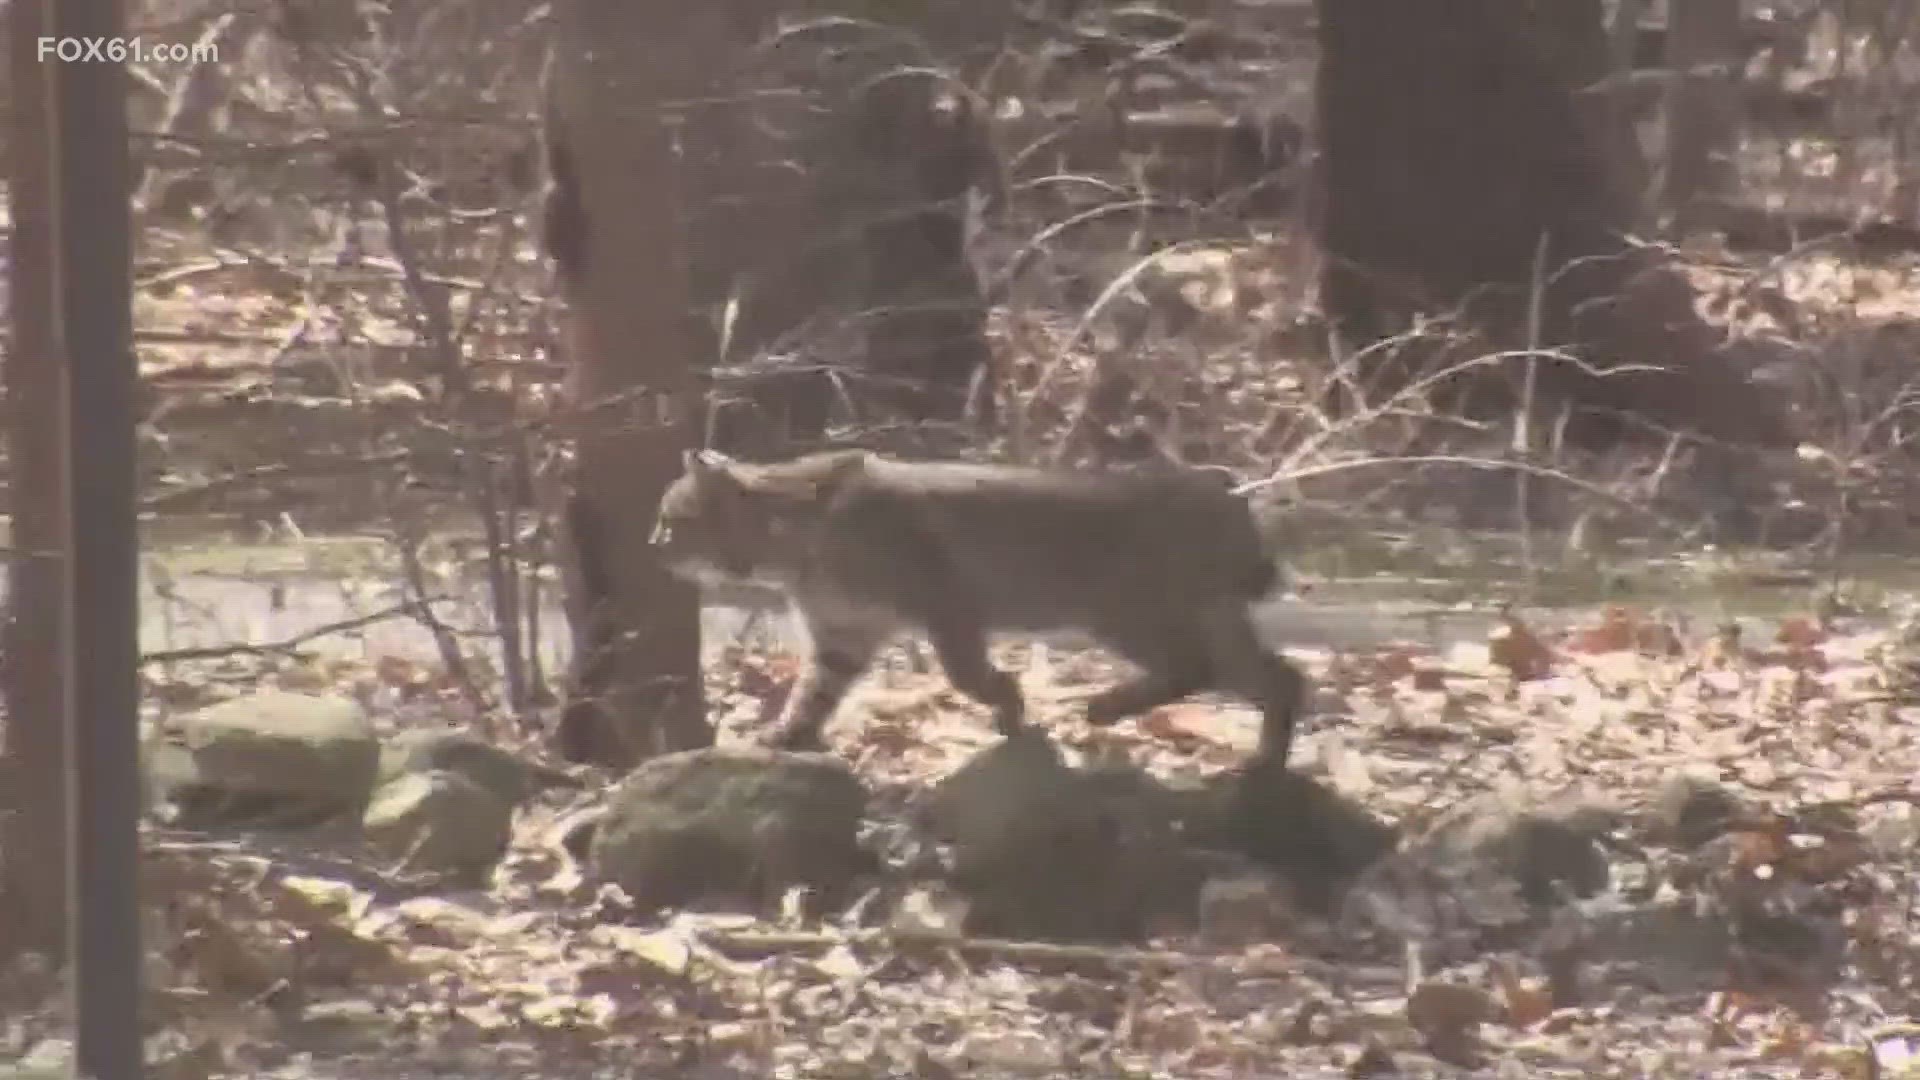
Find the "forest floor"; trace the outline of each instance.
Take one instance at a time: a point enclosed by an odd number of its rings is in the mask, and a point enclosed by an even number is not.
[[[685,912],[635,924],[613,917],[554,839],[566,806],[546,801],[521,811],[510,854],[483,887],[422,892],[356,846],[153,832],[148,838],[150,1018],[157,1077],[985,1077],[1700,1076],[1886,1078],[1911,1076],[1920,1034],[1888,1026],[1920,1013],[1920,785],[1920,641],[1885,614],[1774,617],[1739,638],[1616,605],[1551,634],[1519,623],[1450,646],[1298,651],[1322,687],[1296,766],[1407,830],[1470,798],[1521,784],[1599,792],[1620,811],[1611,895],[1712,899],[1714,876],[1751,879],[1832,937],[1801,965],[1729,963],[1678,988],[1607,976],[1603,954],[1581,979],[1555,978],[1548,959],[1521,946],[1447,950],[1437,927],[1420,969],[1282,902],[1257,940],[1232,940],[1213,922],[1127,948],[968,940],[939,891],[909,894],[878,927],[871,912],[811,925],[725,912]],[[1084,653],[1014,654],[1040,722],[1071,752],[1128,758],[1164,776],[1226,769],[1252,744],[1254,717],[1234,706],[1195,701],[1095,734],[1071,708],[1106,668]],[[876,793],[919,790],[996,740],[985,714],[932,675],[895,663],[872,679],[829,736]],[[458,693],[432,665],[386,657],[175,664],[150,689],[181,708],[263,686],[351,694],[419,719],[461,711]],[[57,1060],[61,1006],[47,974],[19,966],[0,979],[0,1059]],[[1751,808],[1724,845],[1688,851],[1659,826],[1661,792],[1682,772],[1726,787]],[[790,657],[729,654],[714,664],[710,689],[725,741],[744,737],[794,673]]]
[[[1677,988],[1606,976],[1604,963],[1569,981],[1527,948],[1453,950],[1418,939],[1403,953],[1357,945],[1341,924],[1280,906],[1261,941],[1227,941],[1207,922],[1128,948],[969,940],[945,897],[913,893],[875,927],[871,911],[814,924],[703,911],[632,924],[613,918],[554,838],[570,806],[548,800],[521,811],[509,855],[483,887],[420,892],[358,847],[151,832],[146,851],[153,1074],[157,1077],[1247,1077],[1826,1077],[1886,1080],[1919,1074],[1920,964],[1920,649],[1909,578],[1860,582],[1830,548],[1785,559],[1792,581],[1759,606],[1745,587],[1676,613],[1669,582],[1641,565],[1574,560],[1557,547],[1527,565],[1553,580],[1639,580],[1638,588],[1567,593],[1553,620],[1487,616],[1471,630],[1434,641],[1396,627],[1372,644],[1295,646],[1321,688],[1296,765],[1409,833],[1470,798],[1519,784],[1598,791],[1620,810],[1608,898],[1710,900],[1729,878],[1745,882],[1826,935],[1805,966],[1733,963]],[[213,625],[233,640],[273,642],[401,595],[388,571],[314,554],[329,531],[360,531],[435,500],[398,501],[378,483],[343,509],[335,469],[291,481],[274,470],[333,454],[378,475],[385,437],[424,409],[399,350],[368,349],[356,400],[287,388],[297,303],[230,279],[253,271],[229,266],[178,278],[142,307],[142,325],[184,339],[146,348],[155,528],[218,549],[255,530],[274,531],[306,577],[349,598],[329,608],[251,564],[192,567],[159,586],[185,607],[220,613],[225,601],[186,596],[194,582],[227,574],[261,612]],[[1843,479],[1808,484],[1807,517],[1874,504],[1906,459],[1868,450],[1866,408],[1910,351],[1918,273],[1811,259],[1736,277],[1716,294],[1730,325],[1831,343],[1832,377],[1867,389],[1804,402],[1828,437],[1799,460]],[[545,748],[512,725],[481,717],[413,630],[406,642],[368,631],[348,650],[298,648],[149,666],[149,704],[174,711],[266,687],[355,695],[401,724],[463,721],[535,755]],[[1194,701],[1096,735],[1074,713],[1102,663],[1074,650],[1024,650],[1020,669],[1038,722],[1072,752],[1124,757],[1168,777],[1227,769],[1251,744],[1255,721],[1235,706]],[[829,734],[876,794],[920,791],[996,739],[983,713],[933,674],[896,665],[874,678]],[[65,1008],[55,977],[24,964],[0,973],[0,1061],[57,1062]],[[790,655],[718,650],[709,686],[724,742],[744,736],[795,674]],[[1662,792],[1681,773],[1723,784],[1750,808],[1719,846],[1682,847],[1659,824]],[[1448,599],[1489,610],[1508,598],[1513,572],[1463,576],[1423,533],[1414,562],[1330,559],[1322,574],[1444,581]],[[1222,386],[1204,389],[1237,408],[1220,430],[1254,439],[1273,411]],[[436,581],[456,581],[473,559],[453,543],[434,550]],[[1059,394],[1085,387],[1091,359],[1069,352]],[[1786,297],[1795,327],[1749,302],[1769,289]],[[1367,452],[1359,435],[1327,442],[1321,462]],[[1747,616],[1737,637],[1708,615],[1721,602]],[[1265,337],[1215,353],[1254,364]],[[1065,336],[1039,319],[1004,333]],[[237,512],[216,495],[254,491]],[[1243,469],[1267,460],[1237,442]]]

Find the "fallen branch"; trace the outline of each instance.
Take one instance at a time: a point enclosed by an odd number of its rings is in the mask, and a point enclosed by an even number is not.
[[[393,619],[431,617],[430,606],[451,598],[437,595],[418,600],[409,600],[369,614],[318,626],[279,641],[268,643],[235,643],[217,646],[188,647],[144,653],[141,658],[142,664],[225,659],[242,656],[289,656],[297,654],[302,647],[320,638],[353,631]]]
[[[1013,962],[1082,965],[1094,964],[1169,969],[1243,966],[1248,958],[1239,952],[1220,955],[1172,950],[974,937],[937,930],[885,929],[832,932],[741,930],[702,927],[692,931],[696,940],[720,953],[757,958],[780,953],[824,951],[840,946],[861,946],[899,951],[951,952]],[[1288,975],[1349,984],[1367,969],[1288,954],[1280,965]],[[1378,974],[1385,984],[1398,985],[1402,980],[1399,970],[1381,967]]]
[[[1678,531],[1679,525],[1656,511],[1602,486],[1557,469],[1521,460],[1477,457],[1445,454],[1427,454],[1355,459],[1279,472],[1264,478],[1243,483],[1231,489],[1235,495],[1252,495],[1272,486],[1367,467],[1449,464],[1487,470],[1512,470],[1538,477],[1558,481],[1595,497],[1647,516]]]
[[[209,497],[268,480],[315,478],[356,472],[360,470],[402,462],[412,453],[411,449],[396,450],[347,458],[296,463],[278,462],[261,465],[186,484],[153,494],[142,500],[141,508],[145,511],[165,510],[181,503]]]

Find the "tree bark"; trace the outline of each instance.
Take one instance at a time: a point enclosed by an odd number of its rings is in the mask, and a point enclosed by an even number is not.
[[[1689,0],[1669,4],[1667,51],[1668,80],[1665,106],[1666,156],[1661,202],[1683,228],[1699,202],[1723,197],[1732,187],[1741,116],[1738,77],[1744,54],[1741,39],[1741,5],[1739,0]]]
[[[851,242],[833,227],[838,210],[819,161],[823,132],[835,122],[808,84],[814,65],[791,71],[791,50],[755,51],[752,37],[768,27],[756,16],[729,49],[731,64],[713,73],[715,85],[726,87],[682,111],[680,127],[693,302],[697,309],[696,363],[724,369],[710,400],[709,444],[752,459],[779,458],[816,444],[827,428],[837,390],[851,373],[826,368],[855,366],[846,341],[823,332],[858,298],[858,264]]]
[[[686,111],[682,131],[688,173],[695,302],[706,316],[702,352],[729,372],[719,383],[712,442],[749,458],[777,457],[816,447],[837,405],[845,406],[851,421],[957,419],[964,410],[966,387],[989,353],[984,334],[986,306],[964,252],[964,194],[982,174],[983,133],[969,110],[943,108],[926,51],[946,65],[997,45],[1003,17],[967,13],[964,25],[940,26],[924,11],[897,30],[832,18],[777,29],[763,14],[743,18],[732,67],[715,75],[726,87]]]
[[[676,158],[662,118],[662,102],[695,97],[725,41],[723,8],[633,0],[568,0],[560,5],[548,135],[553,184],[548,207],[548,240],[566,297],[570,384],[579,422],[567,524],[573,564],[568,580],[575,656],[572,684],[558,734],[563,754],[621,770],[663,752],[712,745],[702,692],[697,591],[666,573],[647,543],[660,494],[680,470],[682,450],[694,446],[689,295]]]
[[[916,421],[957,421],[965,411],[969,383],[991,357],[985,334],[987,306],[965,251],[964,205],[971,183],[984,173],[987,150],[969,108],[943,109],[936,100],[934,80],[921,75],[888,77],[869,87],[846,122],[854,125],[863,153],[849,156],[846,166],[888,181],[867,207],[865,299],[872,314],[866,336],[868,367],[879,379],[874,400],[889,413]]]
[[[1570,409],[1565,436],[1576,444],[1607,445],[1634,431],[1681,430],[1732,442],[1782,444],[1787,438],[1780,412],[1719,355],[1719,336],[1693,312],[1691,289],[1657,255],[1627,243],[1631,204],[1612,172],[1603,133],[1575,98],[1605,79],[1608,52],[1599,0],[1567,0],[1546,6],[1519,0],[1470,0],[1442,5],[1409,0],[1320,0],[1319,126],[1323,150],[1321,238],[1325,251],[1321,304],[1352,346],[1366,345],[1406,329],[1421,315],[1457,315],[1480,336],[1462,346],[1428,342],[1375,352],[1367,376],[1376,387],[1402,386],[1418,367],[1500,349],[1555,348],[1578,356],[1582,364],[1537,360],[1537,403]],[[1522,404],[1520,368],[1516,364],[1455,381],[1451,405],[1484,417],[1511,411]]]
[[[52,69],[37,58],[37,41],[46,33],[44,4],[20,1],[7,11],[12,126],[9,151],[12,230],[8,249],[11,337],[6,356],[5,379],[12,531],[4,641],[0,641],[0,678],[6,702],[5,762],[16,797],[0,845],[0,936],[0,957],[19,947],[61,958],[66,950],[67,885],[64,726],[66,681],[61,645],[68,635],[64,580],[66,456],[64,448],[65,378],[55,326],[51,119],[47,106]]]
[[[1634,77],[1638,68],[1637,53],[1641,19],[1651,0],[1615,0],[1613,20],[1608,26],[1608,76],[1612,83],[1600,102],[1605,115],[1605,131],[1619,185],[1627,200],[1629,213],[1636,226],[1646,216],[1651,195],[1651,170],[1639,133],[1638,114],[1634,105]]]

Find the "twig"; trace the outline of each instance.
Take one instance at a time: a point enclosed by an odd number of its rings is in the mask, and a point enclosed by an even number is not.
[[[1430,454],[1357,459],[1279,472],[1265,478],[1244,483],[1232,489],[1238,495],[1250,495],[1273,485],[1360,468],[1387,465],[1452,464],[1484,469],[1511,469],[1527,471],[1534,476],[1556,480],[1629,509],[1645,514],[1679,532],[1679,524],[1656,511],[1594,483],[1559,470],[1529,462],[1491,458],[1478,458],[1461,455]]]
[[[141,657],[142,664],[225,659],[240,656],[281,656],[295,654],[305,645],[320,638],[361,629],[380,623],[406,617],[420,618],[421,609],[434,603],[443,602],[451,598],[437,595],[417,600],[409,600],[369,614],[320,625],[279,641],[267,643],[235,643],[217,646],[188,647],[144,653]]]
[[[695,929],[694,936],[717,951],[761,956],[779,953],[824,950],[843,945],[903,950],[942,951],[1020,962],[1120,965],[1185,969],[1226,966],[1241,959],[1235,955],[1220,956],[1178,951],[974,937],[933,930],[887,929],[829,932]],[[1292,974],[1318,979],[1351,978],[1334,965],[1295,955],[1288,958],[1287,965]]]
[[[475,679],[455,634],[427,604],[415,602],[413,614],[433,638],[447,673],[462,690],[478,717],[490,716],[492,711],[486,695]],[[394,546],[401,560],[402,574],[406,589],[416,597],[425,598],[427,573],[419,555],[419,539],[402,523],[396,522]]]
[[[179,503],[217,494],[252,483],[275,479],[328,475],[360,468],[393,464],[405,460],[412,452],[404,448],[342,459],[303,463],[275,462],[229,473],[178,487],[152,495],[142,501],[141,508],[146,511],[167,509]]]
[[[1520,537],[1527,596],[1537,596],[1539,587],[1539,569],[1535,558],[1530,483],[1533,474],[1525,469],[1515,472],[1515,515]],[[1530,277],[1526,324],[1526,349],[1534,354],[1543,347],[1546,289],[1546,267],[1549,233],[1544,230],[1538,239]],[[1534,415],[1538,402],[1538,374],[1540,363],[1538,355],[1529,355],[1525,361],[1523,391],[1513,433],[1511,448],[1517,458],[1531,460],[1535,448]]]

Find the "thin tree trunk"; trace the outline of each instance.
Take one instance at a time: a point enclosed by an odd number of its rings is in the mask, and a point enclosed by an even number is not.
[[[568,533],[576,566],[570,577],[576,667],[560,735],[563,752],[620,769],[666,751],[710,745],[699,662],[698,595],[692,586],[672,578],[651,554],[648,541],[659,496],[680,470],[682,450],[695,445],[688,283],[675,155],[662,122],[661,102],[694,96],[725,38],[714,8],[655,0],[568,0],[560,6],[548,141],[555,185],[549,208],[549,239],[567,295],[571,389],[580,414]]]
[[[1651,0],[1617,0],[1608,33],[1608,76],[1611,81],[1609,91],[1605,96],[1606,136],[1610,141],[1614,169],[1634,223],[1639,225],[1650,201],[1651,169],[1641,142],[1635,100],[1634,77],[1637,70],[1637,49],[1640,33],[1639,24]]]
[[[1732,187],[1741,116],[1738,75],[1741,51],[1741,6],[1738,0],[1686,0],[1669,4],[1667,51],[1668,83],[1665,107],[1666,153],[1661,205],[1683,225],[1700,202],[1725,195]]]
[[[739,62],[714,74],[726,87],[685,110],[682,129],[695,294],[711,329],[701,337],[701,357],[729,365],[756,364],[754,378],[722,384],[712,434],[715,445],[749,457],[774,457],[816,447],[838,405],[855,424],[900,420],[954,420],[962,414],[968,384],[987,356],[984,303],[964,250],[964,194],[984,173],[982,131],[969,110],[940,107],[937,80],[919,48],[902,48],[900,31],[842,25],[792,29],[777,48],[760,48],[741,30],[732,51]],[[911,36],[947,63],[997,45],[1002,19],[989,11],[963,27],[937,27],[913,18]]]
[[[1440,6],[1416,0],[1319,0],[1322,56],[1317,90],[1324,173],[1320,235],[1326,252],[1321,302],[1351,347],[1360,348],[1409,327],[1422,315],[1459,315],[1482,340],[1466,342],[1467,353],[1425,337],[1410,348],[1375,350],[1367,373],[1377,386],[1403,385],[1417,368],[1503,349],[1544,347],[1575,354],[1583,364],[1538,359],[1538,404],[1573,410],[1564,432],[1571,442],[1605,446],[1636,430],[1660,437],[1674,428],[1732,442],[1784,443],[1788,437],[1780,409],[1718,354],[1723,338],[1698,318],[1687,281],[1626,239],[1632,216],[1599,131],[1581,118],[1580,91],[1602,82],[1609,62],[1599,0],[1564,0],[1544,6],[1517,0],[1465,0]],[[1491,417],[1522,403],[1519,365],[1458,380],[1454,406]]]
[[[18,797],[0,845],[0,912],[0,957],[19,946],[56,957],[65,955],[67,819],[64,748],[65,678],[60,645],[67,635],[63,557],[65,532],[64,367],[56,340],[49,95],[52,68],[37,59],[37,42],[45,32],[45,4],[16,1],[8,12],[12,136],[9,147],[12,228],[8,253],[11,335],[5,365],[12,549],[0,678],[6,702],[5,761]]]
[[[968,386],[991,357],[985,334],[987,307],[965,251],[964,207],[968,189],[985,171],[985,148],[970,109],[941,110],[935,99],[936,83],[919,75],[884,79],[869,88],[843,123],[856,126],[861,154],[851,155],[842,165],[888,181],[865,211],[875,218],[863,229],[867,278],[864,295],[871,313],[866,346],[869,369],[884,382],[875,398],[892,413],[917,421],[955,421],[966,411]]]

